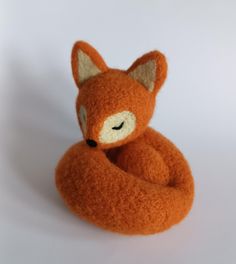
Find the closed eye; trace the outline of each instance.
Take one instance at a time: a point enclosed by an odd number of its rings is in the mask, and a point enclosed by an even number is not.
[[[115,126],[111,128],[114,130],[119,130],[123,127],[124,123],[124,121],[118,126]]]

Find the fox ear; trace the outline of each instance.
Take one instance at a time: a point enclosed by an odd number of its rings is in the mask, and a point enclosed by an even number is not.
[[[100,55],[92,46],[87,43],[82,41],[79,41],[74,44],[72,51],[71,59],[72,71],[74,79],[78,87],[85,81],[92,77],[97,75],[107,70],[108,68]]]
[[[164,82],[166,78],[167,72],[167,63],[164,55],[158,51],[153,51],[148,53],[137,59],[127,71],[128,75],[143,85],[149,92],[153,92],[157,93]]]

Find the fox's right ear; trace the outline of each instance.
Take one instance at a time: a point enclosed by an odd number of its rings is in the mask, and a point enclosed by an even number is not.
[[[154,92],[156,94],[159,90],[164,82],[166,78],[167,72],[167,64],[165,56],[160,52],[158,51],[153,51],[148,53],[137,59],[127,71],[128,75],[141,84],[150,92]]]
[[[92,77],[97,75],[108,70],[108,68],[100,55],[92,46],[87,43],[82,41],[79,41],[74,44],[72,51],[71,58],[72,71],[74,79],[78,87],[85,81]]]

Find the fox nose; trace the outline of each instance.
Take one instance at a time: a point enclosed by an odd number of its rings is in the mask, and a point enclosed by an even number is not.
[[[96,147],[97,146],[97,142],[93,140],[89,139],[87,139],[86,142],[88,146],[92,147]]]

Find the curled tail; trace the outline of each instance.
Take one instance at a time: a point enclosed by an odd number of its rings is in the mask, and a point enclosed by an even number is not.
[[[135,141],[147,144],[161,156],[168,170],[168,181],[166,179],[159,184],[146,180],[145,177],[138,177],[131,173],[124,170],[112,163],[103,151],[89,148],[83,141],[71,147],[64,155],[57,167],[56,172],[56,185],[66,203],[71,210],[81,217],[101,227],[117,232],[129,234],[148,234],[162,231],[177,223],[184,218],[191,208],[194,192],[193,181],[189,167],[181,152],[168,140],[160,134],[149,128],[148,128],[144,134]]]

